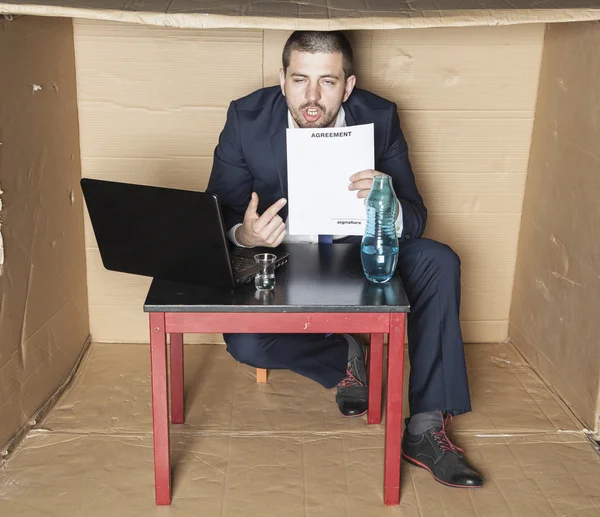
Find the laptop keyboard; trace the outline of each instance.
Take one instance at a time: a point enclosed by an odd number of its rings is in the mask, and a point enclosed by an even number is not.
[[[238,256],[231,256],[233,270],[236,272],[241,272],[247,270],[255,265],[255,261],[246,257]]]

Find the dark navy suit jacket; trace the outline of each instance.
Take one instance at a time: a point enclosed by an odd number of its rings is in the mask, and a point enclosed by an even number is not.
[[[259,215],[280,198],[288,198],[286,143],[286,130],[288,126],[288,108],[279,86],[261,89],[231,103],[228,110],[226,123],[215,149],[213,167],[206,191],[219,196],[227,229],[242,221],[253,190],[259,195]],[[425,228],[427,212],[416,186],[413,172],[409,161],[407,144],[401,130],[396,105],[367,91],[355,88],[344,106],[347,126],[374,123],[375,169],[392,177],[395,193],[402,205],[404,230],[401,239],[416,238],[422,235]],[[287,220],[287,205],[278,213],[283,219]]]

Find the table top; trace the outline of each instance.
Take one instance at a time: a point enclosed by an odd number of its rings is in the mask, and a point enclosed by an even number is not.
[[[276,287],[271,291],[257,291],[253,282],[233,289],[208,287],[156,279],[151,284],[144,306],[144,312],[333,312],[355,312],[374,313],[409,312],[409,303],[400,278],[396,273],[386,284],[373,284],[365,278],[360,259],[360,244],[303,244],[286,244],[278,248],[289,252],[288,262],[276,270]]]

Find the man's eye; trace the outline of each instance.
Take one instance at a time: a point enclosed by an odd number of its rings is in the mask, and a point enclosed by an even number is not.
[[[294,80],[294,82],[299,83],[300,83],[304,81],[302,78],[298,78]]]
[[[323,82],[327,85],[332,85],[335,83],[333,82],[335,81],[327,80]]]

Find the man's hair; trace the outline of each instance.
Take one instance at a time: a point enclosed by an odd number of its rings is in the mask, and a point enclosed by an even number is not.
[[[289,65],[292,51],[308,52],[313,54],[318,53],[341,53],[343,61],[343,69],[346,79],[353,74],[353,54],[351,45],[347,38],[339,31],[295,31],[289,37],[284,47],[282,57],[282,61],[284,72],[286,72]]]

